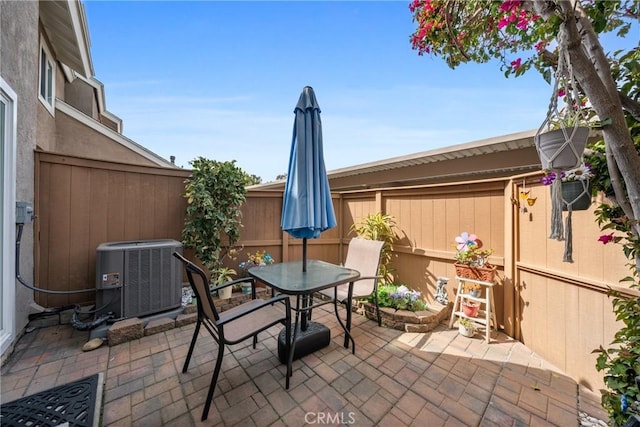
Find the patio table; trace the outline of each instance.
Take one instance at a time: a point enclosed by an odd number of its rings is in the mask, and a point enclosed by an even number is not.
[[[295,347],[299,330],[304,334],[309,328],[307,319],[309,310],[331,302],[332,301],[319,301],[314,304],[311,297],[314,292],[352,282],[360,277],[360,273],[355,270],[318,260],[307,260],[307,267],[306,272],[302,272],[302,261],[287,262],[255,267],[248,270],[249,275],[271,287],[278,292],[296,297],[296,302],[291,309],[295,311],[295,322],[293,330],[292,344],[288,356],[292,362],[295,351]],[[350,333],[350,322],[344,323],[337,314],[336,307],[336,316],[347,337],[351,342],[355,352],[355,343]],[[348,348],[348,341],[345,337],[345,348]]]

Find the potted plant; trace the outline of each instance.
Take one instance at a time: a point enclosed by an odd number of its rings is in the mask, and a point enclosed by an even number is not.
[[[212,279],[214,279],[210,281],[210,286],[213,287],[221,285],[229,281],[233,280],[233,276],[237,275],[236,274],[236,270],[224,267],[221,268],[214,270],[212,275]],[[232,286],[228,286],[218,291],[218,297],[221,299],[227,299],[231,298],[232,294]]]
[[[466,317],[477,317],[479,311],[480,305],[480,303],[478,302],[471,301],[467,300],[463,300],[461,303],[462,311]]]
[[[562,210],[567,211],[571,206],[571,210],[587,210],[591,204],[591,189],[589,183],[590,179],[594,176],[588,163],[581,163],[578,167],[565,171],[559,173],[560,177],[562,197]],[[555,180],[559,177],[555,172],[549,172],[540,180],[545,185],[552,185]]]
[[[247,260],[240,263],[239,266],[243,277],[247,277],[249,269],[258,266],[263,266],[273,264],[275,261],[271,255],[264,250],[260,251],[256,251],[255,253],[247,253]],[[243,294],[250,294],[252,290],[251,285],[247,283],[243,283],[241,289]]]
[[[475,335],[476,329],[475,325],[471,320],[464,318],[460,318],[458,324],[459,333],[462,335],[466,337],[472,337]]]
[[[481,296],[481,287],[479,284],[475,283],[464,282],[462,288],[463,286],[463,292],[473,297],[478,298]]]
[[[557,97],[564,98],[565,106],[558,112],[554,106],[555,115],[547,118],[534,138],[534,142],[540,158],[543,170],[563,170],[575,167],[580,163],[589,135],[590,130],[588,121],[584,118],[582,110],[583,101],[578,99],[576,94],[560,89],[557,94],[552,95],[557,107]]]
[[[455,238],[456,246],[457,250],[455,256],[456,261],[454,264],[456,271],[456,275],[460,277],[483,281],[493,281],[495,276],[496,267],[491,265],[487,258],[493,253],[493,249],[482,249],[482,243],[475,234],[471,234],[465,231],[459,236]]]
[[[194,248],[196,256],[205,268],[211,272],[211,282],[222,284],[220,274],[230,273],[224,269],[224,261],[233,251],[233,247],[239,239],[241,224],[241,208],[246,199],[245,174],[243,170],[235,165],[235,161],[220,162],[199,157],[190,162],[192,166],[192,175],[185,180],[185,189],[184,196],[187,201],[185,223],[182,232],[184,248]],[[230,274],[225,274],[227,279],[231,278]]]
[[[357,236],[367,239],[385,242],[381,250],[380,259],[378,270],[378,275],[382,277],[380,284],[392,283],[392,270],[390,266],[392,255],[392,247],[393,243],[397,238],[394,229],[396,225],[395,218],[390,215],[377,212],[368,215],[357,224],[351,226],[350,231],[357,234]]]

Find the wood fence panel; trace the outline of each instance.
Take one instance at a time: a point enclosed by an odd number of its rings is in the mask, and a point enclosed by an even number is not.
[[[71,202],[70,197],[71,175],[71,169],[61,165],[52,165],[49,173],[50,185],[48,189],[51,202],[55,203],[55,208],[49,208],[50,219],[48,219],[49,237],[56,245],[55,249],[49,253],[50,257],[47,270],[44,275],[49,284],[55,287],[68,283],[69,273],[69,253],[70,245],[69,236],[71,225]],[[60,295],[41,294],[42,299],[46,306],[61,306],[69,303],[69,297]]]
[[[602,234],[594,220],[595,203],[588,210],[572,212],[573,246],[573,262],[562,262],[566,242],[548,238],[551,227],[551,204],[549,187],[540,185],[536,180],[527,184],[531,197],[537,197],[535,206],[526,206],[528,212],[519,214],[518,229],[519,240],[516,245],[518,249],[517,268],[516,276],[521,286],[520,298],[522,299],[520,329],[520,339],[534,351],[569,374],[578,381],[595,391],[603,386],[602,374],[595,370],[596,356],[590,353],[601,345],[608,347],[620,325],[616,323],[610,300],[606,296],[606,286],[625,286],[617,281],[629,274],[624,256],[619,245],[602,245],[597,238]]]
[[[96,249],[100,243],[125,240],[168,239],[180,240],[186,203],[182,195],[184,187],[183,181],[189,175],[190,171],[128,165],[41,153],[37,153],[36,205],[38,209],[36,223],[39,239],[36,243],[36,286],[43,289],[59,291],[76,291],[95,287],[95,271]],[[92,302],[96,295],[92,293],[53,295],[35,292],[35,301],[46,307],[56,307],[68,304]]]
[[[90,255],[86,248],[89,244],[90,228],[90,219],[85,210],[71,208],[70,213],[70,218],[71,224],[69,237],[70,247],[67,263],[69,261],[69,273],[68,282],[79,284],[83,283],[82,289],[93,288],[93,282],[87,283],[83,281],[88,277],[95,274],[93,269],[88,268],[90,259]],[[71,174],[70,201],[72,197],[76,205],[83,206],[89,206],[91,199],[91,175],[89,169],[71,166]],[[83,301],[92,301],[94,298],[93,294],[83,294]]]
[[[142,195],[141,180],[141,176],[137,174],[136,175],[128,174],[126,177],[125,186],[124,203],[122,207],[126,220],[124,224],[124,235],[140,235],[141,225],[144,222],[149,222],[149,215],[140,215],[140,203]]]

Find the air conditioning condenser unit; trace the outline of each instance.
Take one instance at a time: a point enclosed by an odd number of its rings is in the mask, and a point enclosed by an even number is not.
[[[112,312],[116,319],[139,317],[173,309],[181,306],[182,288],[182,267],[178,259],[172,256],[173,251],[182,253],[182,244],[176,240],[163,239],[159,240],[127,241],[103,243],[97,247],[96,262],[96,306],[99,314]]]

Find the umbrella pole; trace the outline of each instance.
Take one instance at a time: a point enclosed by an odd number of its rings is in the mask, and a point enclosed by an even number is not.
[[[307,238],[303,238],[303,252],[302,259],[303,257],[302,267],[302,271],[305,272],[307,271]]]

